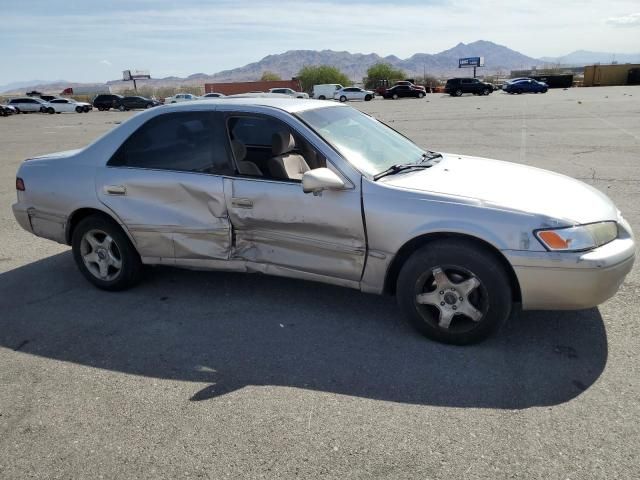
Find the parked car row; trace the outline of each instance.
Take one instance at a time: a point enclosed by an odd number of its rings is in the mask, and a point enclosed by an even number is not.
[[[7,107],[12,107],[12,113],[48,113],[50,114],[66,112],[86,113],[93,109],[92,104],[77,101],[71,98],[62,98],[49,96],[50,100],[46,100],[39,97],[20,97],[12,99],[3,107],[3,112]]]
[[[136,109],[145,109],[160,105],[159,101],[141,96],[123,96],[115,94],[100,94],[93,99],[93,106],[100,111],[107,111],[113,108],[122,111],[126,111]]]
[[[375,98],[376,91],[368,90],[357,87],[344,87],[339,84],[323,84],[319,85],[314,85],[311,96],[311,98],[322,100],[333,99],[342,102],[353,100],[358,100],[369,101]],[[426,95],[426,91],[425,87],[414,84],[408,81],[399,81],[389,88],[378,90],[377,93],[386,99],[395,99],[409,97],[422,98]]]
[[[470,93],[476,95],[488,95],[499,88],[492,84],[475,78],[453,78],[446,81],[444,92],[450,95],[458,97],[466,93]],[[523,77],[509,80],[502,86],[502,90],[510,94],[533,93],[546,93],[549,87],[546,83],[535,80],[531,78]]]

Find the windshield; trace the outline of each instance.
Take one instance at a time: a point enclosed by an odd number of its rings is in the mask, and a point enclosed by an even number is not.
[[[360,171],[371,176],[381,172],[394,165],[420,162],[425,151],[397,132],[371,117],[353,108],[335,107],[327,107],[301,112],[297,115],[304,121]]]

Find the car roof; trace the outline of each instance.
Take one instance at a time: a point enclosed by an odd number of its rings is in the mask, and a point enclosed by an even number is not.
[[[219,105],[260,106],[275,108],[291,113],[306,111],[329,106],[341,107],[347,107],[342,104],[309,99],[296,99],[283,95],[278,97],[270,96],[252,96],[240,97],[230,96],[218,98],[210,100],[198,100],[185,103],[181,103],[166,105],[161,108],[175,110],[189,110],[196,106],[199,106],[212,108]]]

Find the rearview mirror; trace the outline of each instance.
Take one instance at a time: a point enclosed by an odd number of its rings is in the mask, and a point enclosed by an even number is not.
[[[316,195],[327,189],[340,189],[344,188],[345,184],[338,176],[338,175],[328,168],[318,168],[316,169],[310,170],[304,173],[302,179],[302,186],[304,193],[312,193]]]

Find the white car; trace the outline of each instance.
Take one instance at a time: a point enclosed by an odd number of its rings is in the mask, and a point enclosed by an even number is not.
[[[55,111],[48,110],[49,113],[75,112],[80,113],[85,113],[89,112],[93,108],[91,104],[84,102],[80,102],[73,99],[61,98],[56,98],[49,101],[49,106]]]
[[[49,103],[39,98],[33,97],[21,97],[12,99],[7,104],[15,108],[17,113],[26,113],[37,112],[46,113],[51,108]]]
[[[208,93],[200,97],[202,99],[219,98],[227,96],[221,93],[213,92],[209,93]]]
[[[290,88],[271,88],[270,90],[269,88],[269,93],[275,93],[287,95],[291,96],[291,97],[307,99],[309,98],[309,94],[302,92],[297,92],[294,90]]]
[[[177,94],[173,96],[169,97],[166,98],[164,103],[167,104],[178,103],[182,102],[195,100],[199,99],[199,97],[195,95],[186,93],[180,93],[182,94]]]
[[[345,87],[335,91],[333,98],[342,102],[353,100],[358,100],[369,101],[373,99],[375,95],[374,91],[367,90],[357,87]]]

